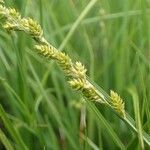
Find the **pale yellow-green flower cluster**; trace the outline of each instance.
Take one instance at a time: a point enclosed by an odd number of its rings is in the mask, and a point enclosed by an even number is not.
[[[21,31],[23,31],[31,36],[32,38],[36,40],[38,44],[35,46],[36,52],[49,59],[51,59],[56,60],[60,67],[61,67],[65,74],[68,78],[68,82],[71,87],[76,90],[81,91],[84,96],[88,99],[97,102],[106,103],[104,96],[100,93],[97,90],[86,77],[86,68],[82,64],[81,62],[77,62],[73,63],[70,57],[66,54],[65,53],[58,50],[47,42],[43,36],[43,31],[40,26],[37,22],[30,18],[22,18],[20,14],[14,9],[10,8],[7,8],[1,5],[0,6],[0,14],[5,20],[4,28],[8,30]],[[122,100],[116,93],[112,92],[111,93],[111,101],[110,103],[113,108],[122,116],[126,115],[125,114],[124,108],[124,104]]]
[[[4,3],[4,1],[2,0],[0,0],[0,3]]]
[[[50,45],[43,45],[39,44],[41,45],[36,45],[35,47],[37,50],[37,52],[44,56],[44,57],[56,60],[57,62],[61,67],[65,73],[65,74],[68,78],[69,81],[68,82],[73,89],[81,91],[86,98],[94,101],[98,101],[102,102],[102,98],[104,97],[99,96],[99,95],[96,90],[94,86],[87,80],[86,75],[86,71],[87,71],[83,65],[82,66],[81,62],[77,62],[73,63],[70,57],[64,53],[58,50],[52,46]]]
[[[63,52],[59,51],[55,48],[49,44],[50,45],[44,45],[38,44],[40,45],[36,45],[35,48],[36,49],[38,53],[47,58],[56,60],[59,65],[60,65],[64,72],[68,75],[70,74],[70,69],[72,66],[73,65],[71,60],[70,57]]]
[[[111,106],[115,109],[118,114],[124,118],[125,116],[125,108],[124,103],[120,96],[116,93],[114,91],[110,91],[111,100],[110,101]]]
[[[30,18],[22,18],[20,14],[14,9],[10,8],[7,8],[1,5],[0,6],[0,15],[2,15],[6,20],[6,21],[3,27],[8,30],[21,31],[23,31],[28,34],[32,36],[38,43],[39,44],[35,46],[35,48],[39,54],[40,53],[44,57],[56,60],[65,73],[65,75],[69,77],[68,79],[69,81],[68,82],[72,88],[76,90],[80,90],[86,98],[87,98],[94,101],[100,101],[102,98],[96,91],[95,87],[86,79],[86,71],[87,71],[83,65],[82,66],[81,62],[77,62],[73,63],[70,57],[66,54],[65,53],[58,50],[51,45],[45,40],[43,36],[43,32],[40,25],[37,22]]]
[[[6,21],[3,26],[4,28],[8,30],[23,31],[28,34],[32,36],[37,42],[38,40],[38,43],[41,43],[46,45],[47,44],[48,46],[48,42],[43,38],[43,30],[42,30],[40,25],[37,22],[30,18],[22,18],[20,14],[13,8],[7,8],[4,6],[0,5],[0,15],[6,19]]]

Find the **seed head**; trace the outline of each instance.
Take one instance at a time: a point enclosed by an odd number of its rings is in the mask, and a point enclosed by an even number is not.
[[[110,101],[111,106],[115,109],[117,113],[121,115],[123,117],[125,117],[125,106],[123,101],[119,95],[113,91],[110,91],[111,100]]]

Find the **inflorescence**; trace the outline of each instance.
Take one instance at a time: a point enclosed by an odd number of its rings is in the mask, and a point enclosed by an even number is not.
[[[66,54],[65,53],[58,50],[46,41],[44,37],[43,36],[43,31],[41,27],[37,22],[30,18],[26,18],[22,17],[21,16],[19,12],[12,8],[7,8],[1,4],[0,9],[0,14],[5,20],[5,22],[3,26],[4,28],[10,31],[23,31],[29,35],[35,40],[36,40],[38,44],[36,45],[35,46],[36,52],[49,59],[51,59],[56,60],[56,61],[62,69],[67,77],[68,77],[68,82],[70,86],[74,89],[78,91],[81,91],[82,93],[86,98],[95,102],[106,103],[104,99],[104,98],[103,94],[100,95],[96,88],[95,89],[94,85],[89,82],[86,76],[86,72],[87,70],[81,62],[77,62],[73,63],[71,58]],[[125,117],[124,103],[123,102],[121,98],[115,93],[111,91],[111,99],[109,103],[114,110],[116,110],[117,113],[123,117]],[[4,2],[0,1],[0,3]]]

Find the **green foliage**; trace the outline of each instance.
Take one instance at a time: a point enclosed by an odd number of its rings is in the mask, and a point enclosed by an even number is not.
[[[75,90],[81,90],[86,97],[92,100],[98,100],[96,93],[101,92],[98,96],[110,100],[110,97],[101,89],[93,84],[90,90],[85,85],[85,74],[86,70],[83,65],[75,61],[78,60],[84,63],[88,71],[87,74],[108,92],[112,89],[118,92],[124,100],[125,104],[125,109],[136,121],[136,129],[133,121],[128,116],[123,120],[130,126],[127,126],[117,117],[113,114],[113,110],[109,109],[104,105],[95,102],[96,107],[92,102],[83,103],[80,93],[71,90],[67,83],[63,73],[58,68],[55,63],[47,61],[32,52],[34,43],[30,37],[21,33],[12,32],[8,34],[2,28],[0,31],[0,97],[1,105],[0,110],[1,126],[0,135],[1,143],[8,149],[43,149],[119,149],[132,149],[143,148],[147,149],[150,139],[146,133],[141,133],[145,130],[149,135],[150,125],[150,105],[149,101],[150,97],[150,77],[149,72],[150,68],[149,55],[150,43],[149,45],[150,33],[150,16],[149,2],[128,0],[126,1],[108,1],[84,0],[86,1],[59,0],[29,1],[23,0],[14,2],[10,1],[6,2],[6,6],[18,8],[22,15],[31,17],[30,19],[22,18],[15,9],[10,9],[10,15],[15,16],[15,20],[9,17],[5,24],[5,28],[9,29],[22,30],[29,34],[39,43],[49,45],[47,40],[61,50],[65,48],[67,55],[63,52],[58,55],[53,56],[66,73],[70,66],[70,59],[68,55],[76,62],[74,68],[73,79],[68,81]],[[5,8],[0,6],[0,14],[4,15]],[[31,18],[35,18],[42,25],[43,31],[37,22]],[[124,108],[124,104],[120,98],[119,105]],[[130,128],[140,134],[135,134]],[[86,82],[91,83],[88,77]],[[5,20],[1,16],[1,22]],[[45,56],[49,56],[46,51]],[[60,58],[65,58],[65,62]],[[117,109],[122,115],[122,111]],[[80,71],[80,75],[76,76]],[[87,109],[84,111],[85,105]],[[42,38],[43,34],[45,38]]]

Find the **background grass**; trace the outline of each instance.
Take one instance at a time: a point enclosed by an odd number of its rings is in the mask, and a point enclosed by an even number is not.
[[[32,52],[34,41],[23,33],[14,33],[8,34],[5,30],[1,28],[0,33],[0,101],[1,105],[0,110],[0,141],[1,139],[0,149],[4,149],[4,144],[7,149],[43,149],[47,150],[52,149],[109,149],[113,150],[120,149],[148,149],[148,146],[143,144],[141,134],[141,127],[150,135],[150,60],[150,2],[142,0],[128,0],[124,1],[116,0],[97,1],[90,9],[86,11],[86,16],[80,18],[90,1],[86,0],[38,0],[34,1],[24,0],[19,0],[13,1],[6,1],[6,6],[14,7],[21,12],[22,16],[29,16],[35,18],[41,25],[44,31],[44,35],[49,42],[56,47],[64,50],[75,60],[79,60],[85,64],[88,69],[88,75],[109,94],[110,88],[118,92],[125,101],[126,109],[131,116],[136,119],[137,127],[139,131],[139,136],[134,133],[115,115],[109,109],[102,105],[94,105],[90,103],[83,104],[81,95],[70,89],[62,72],[56,64],[45,60]],[[67,36],[69,32],[69,39]]]

